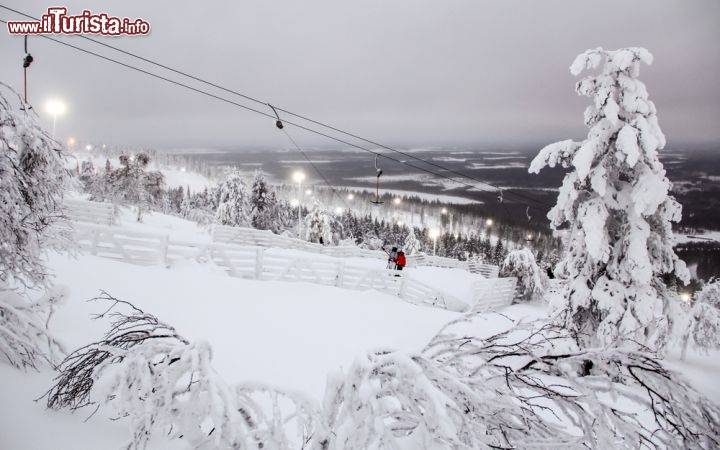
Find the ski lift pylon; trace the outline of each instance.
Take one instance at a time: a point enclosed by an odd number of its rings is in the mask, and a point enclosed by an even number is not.
[[[530,242],[534,240],[534,236],[533,231],[531,224],[532,217],[529,213],[529,211],[530,207],[528,205],[526,208],[527,226],[526,237],[525,241]]]
[[[381,168],[378,165],[378,160],[379,154],[375,154],[375,161],[374,161],[376,172],[376,195],[375,200],[371,200],[371,203],[377,205],[383,204],[384,202],[380,200],[379,191],[380,178],[383,172]]]

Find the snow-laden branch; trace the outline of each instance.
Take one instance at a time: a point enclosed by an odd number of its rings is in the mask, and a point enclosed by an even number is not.
[[[317,408],[299,396],[257,385],[232,387],[226,384],[212,368],[212,350],[206,342],[190,343],[171,326],[130,304],[103,293],[97,300],[110,302],[110,306],[95,318],[111,317],[111,328],[100,341],[89,344],[68,355],[58,368],[60,372],[55,384],[46,394],[47,406],[54,409],[67,408],[74,410],[101,402],[113,405],[119,417],[128,417],[132,434],[130,448],[144,448],[151,436],[161,434],[171,438],[182,439],[197,449],[234,448],[323,448],[321,443],[326,441]],[[117,311],[119,306],[129,309],[129,313]],[[282,416],[290,403],[290,415]],[[294,423],[294,434],[289,431],[289,423]],[[282,400],[286,404],[282,410],[279,405]]]
[[[62,290],[56,289],[48,291],[40,300],[33,302],[5,286],[0,281],[0,353],[8,363],[17,368],[23,368],[30,367],[38,370],[38,364],[42,362],[53,364],[64,352],[62,345],[49,333],[48,327],[55,305],[63,300],[65,294]]]

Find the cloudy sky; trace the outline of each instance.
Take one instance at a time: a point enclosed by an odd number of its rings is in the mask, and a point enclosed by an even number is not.
[[[640,74],[659,110],[660,122],[672,146],[707,146],[720,144],[720,2],[716,0],[575,1],[385,0],[275,0],[271,1],[223,0],[202,3],[171,0],[140,0],[110,1],[70,0],[60,3],[77,15],[84,9],[148,21],[153,29],[149,36],[99,39],[260,99],[384,142],[403,146],[464,144],[503,147],[531,147],[570,137],[581,138],[585,132],[581,117],[588,100],[577,96],[568,67],[575,55],[590,47],[646,46],[655,56],[655,63]],[[62,97],[70,109],[58,122],[58,137],[76,136],[83,141],[166,147],[208,147],[287,146],[287,141],[267,119],[60,46],[38,37],[30,38],[30,50],[36,60],[30,69],[30,100],[50,123],[42,107],[49,97]],[[22,87],[22,39],[3,32],[0,41],[0,80],[18,88]],[[33,0],[0,0],[1,4],[38,16],[57,3]],[[153,68],[73,36],[66,41],[159,72]],[[327,143],[303,132],[289,130],[304,145]],[[0,19],[15,20],[18,16],[0,8]]]

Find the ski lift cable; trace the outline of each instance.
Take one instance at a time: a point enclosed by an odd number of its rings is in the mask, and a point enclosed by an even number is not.
[[[282,108],[272,107],[276,115],[271,115],[259,110],[183,83],[134,66],[54,38],[46,35],[38,35],[51,41],[136,71],[207,96],[244,109],[269,118],[278,119],[277,110],[285,112]],[[378,152],[373,150],[300,124],[286,120],[285,123],[315,134],[358,149],[368,152],[377,156],[381,156],[395,162],[468,187],[477,188],[478,186],[461,181],[457,179],[410,163]],[[438,167],[444,170],[452,172],[452,170],[410,155],[414,159]],[[477,180],[478,182],[502,192],[502,189],[491,184]],[[527,198],[546,206],[550,205],[533,198]],[[517,197],[526,197],[519,194],[511,193]],[[205,82],[199,78],[190,76],[188,77]],[[13,10],[0,4],[2,8]],[[473,178],[460,174],[464,178]],[[105,46],[115,48],[106,44],[100,43]],[[3,24],[8,22],[0,19]],[[214,87],[212,83],[206,82]],[[97,41],[87,38],[97,43]],[[262,104],[269,105],[267,102]]]
[[[476,182],[500,191],[499,187],[474,177],[421,158],[349,132],[310,118],[306,116],[278,107],[272,107],[276,115],[280,111],[306,121],[384,149],[421,162],[448,172],[461,177],[472,180]],[[78,37],[148,63],[172,72],[245,99],[263,105],[268,105],[270,104],[243,93],[225,87],[155,61],[81,34]],[[534,202],[546,207],[552,207],[553,205],[533,197],[523,194],[512,192],[508,192],[511,196],[528,201]],[[2,8],[30,19],[41,20],[35,17],[4,5],[0,5],[0,8]]]
[[[282,125],[282,121],[278,118],[277,126],[287,137],[292,143],[296,149],[301,154],[324,181],[326,185],[330,188],[331,192],[344,204],[346,209],[350,210],[350,206],[346,202],[344,198],[338,193],[335,187],[328,179],[324,174],[311,159],[306,153],[297,143],[288,132],[284,129]]]
[[[51,37],[46,35],[40,35],[38,36],[56,43],[119,65],[175,85],[244,109],[268,118],[277,120],[276,116],[214,94],[188,85],[177,81],[134,66],[97,53]],[[286,120],[284,123],[289,124],[306,131],[329,139],[345,145],[359,149],[377,156],[381,156],[396,163],[408,166],[435,176],[446,179],[471,188],[476,188],[479,186],[468,183],[447,176],[390,156],[382,154],[373,150],[300,124]],[[0,22],[6,23],[8,22],[0,18]]]

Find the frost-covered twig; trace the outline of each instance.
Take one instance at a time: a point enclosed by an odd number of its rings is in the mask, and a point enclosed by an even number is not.
[[[40,361],[44,361],[50,364],[54,362],[57,356],[64,353],[63,346],[48,332],[48,325],[52,312],[53,304],[59,301],[63,297],[63,293],[59,291],[51,291],[41,299],[34,303],[0,283],[0,352],[11,365],[18,368],[30,367],[37,370]]]
[[[104,292],[95,299],[110,302],[109,307],[94,318],[111,317],[111,328],[100,341],[89,344],[71,353],[59,366],[60,373],[55,384],[46,394],[48,407],[77,409],[100,401],[114,405],[118,416],[129,418],[132,434],[130,448],[143,448],[152,435],[160,434],[187,441],[195,449],[234,448],[307,448],[324,449],[327,441],[318,408],[299,396],[257,385],[232,387],[225,383],[211,367],[212,349],[204,342],[192,343],[184,338],[172,327],[128,302],[117,299]],[[294,423],[295,437],[288,432],[290,422]],[[127,313],[118,311],[118,306],[127,309]]]

